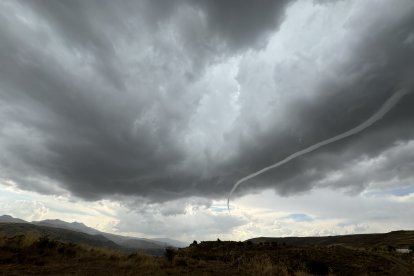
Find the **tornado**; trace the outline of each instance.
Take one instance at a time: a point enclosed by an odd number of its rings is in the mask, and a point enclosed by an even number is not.
[[[356,134],[360,132],[369,127],[379,120],[385,115],[400,101],[403,96],[407,94],[407,90],[401,89],[395,93],[383,104],[381,108],[369,118],[365,121],[359,125],[347,131],[317,143],[299,151],[292,154],[280,161],[251,174],[244,177],[240,179],[235,183],[228,196],[227,201],[228,212],[230,213],[230,199],[235,190],[243,183],[249,180],[270,170],[275,169],[301,156],[314,151],[322,147],[335,142]]]

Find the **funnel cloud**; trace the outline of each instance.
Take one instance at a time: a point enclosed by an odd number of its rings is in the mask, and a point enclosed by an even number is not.
[[[231,190],[228,197],[227,202],[227,208],[230,213],[230,199],[235,190],[243,183],[253,178],[270,170],[275,169],[285,164],[294,159],[318,149],[322,147],[341,140],[358,133],[369,127],[373,124],[379,120],[391,110],[401,99],[408,92],[405,90],[399,90],[389,98],[379,110],[373,115],[368,119],[361,124],[345,132],[338,135],[322,141],[300,151],[294,153],[290,155],[284,159],[272,165],[266,167],[237,181]]]

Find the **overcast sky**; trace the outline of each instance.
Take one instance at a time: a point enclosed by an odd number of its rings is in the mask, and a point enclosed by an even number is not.
[[[26,219],[63,218],[69,221],[80,221],[102,230],[148,237],[167,236],[184,240],[216,238],[243,239],[261,235],[276,236],[378,232],[414,228],[414,180],[414,2],[410,0],[279,0],[205,0],[75,1],[5,1],[0,4],[0,212]],[[225,198],[237,180],[279,161],[293,153],[358,126],[370,117],[401,88],[408,92],[382,119],[360,133],[319,149],[248,181],[238,188],[231,203],[232,215],[227,214]]]

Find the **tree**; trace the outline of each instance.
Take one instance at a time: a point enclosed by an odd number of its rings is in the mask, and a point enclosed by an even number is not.
[[[168,261],[172,262],[174,258],[174,257],[176,254],[176,249],[172,247],[167,247],[164,254]]]

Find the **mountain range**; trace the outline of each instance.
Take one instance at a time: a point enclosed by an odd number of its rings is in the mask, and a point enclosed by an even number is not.
[[[78,232],[85,235],[78,235],[84,244],[87,236],[92,241],[100,240],[100,242],[107,243],[108,247],[118,248],[119,247],[129,249],[148,251],[148,250],[157,251],[163,251],[167,247],[174,247],[179,248],[188,246],[188,244],[183,242],[167,238],[163,238],[149,239],[118,235],[104,232],[98,230],[87,226],[85,224],[77,222],[67,222],[57,219],[50,219],[30,222],[17,218],[15,218],[9,215],[0,216],[0,223],[16,224],[12,231],[27,231],[31,230],[57,237],[59,236],[54,229],[62,229],[69,230],[61,234],[65,237],[74,237]],[[6,231],[4,227],[0,227],[0,232]],[[67,238],[63,240],[75,242],[72,238],[72,240]],[[18,223],[19,227],[16,229],[17,225]]]

